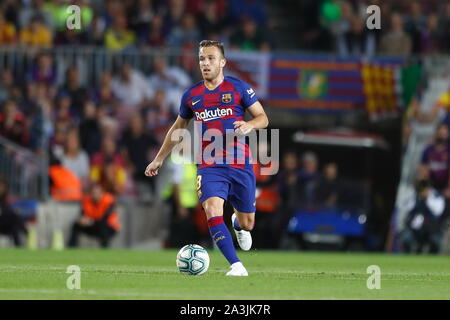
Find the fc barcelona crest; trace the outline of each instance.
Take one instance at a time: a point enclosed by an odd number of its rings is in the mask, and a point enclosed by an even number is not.
[[[224,103],[230,103],[232,100],[232,94],[230,93],[224,93],[223,95],[222,93],[221,101]]]

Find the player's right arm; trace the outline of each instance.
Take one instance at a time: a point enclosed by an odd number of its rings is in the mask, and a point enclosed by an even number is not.
[[[145,171],[145,176],[153,176],[157,175],[159,170],[163,163],[165,159],[169,154],[175,145],[178,144],[178,141],[172,141],[171,137],[173,132],[178,129],[184,129],[188,126],[191,119],[186,119],[180,116],[178,116],[174,123],[169,130],[166,135],[162,145],[158,153],[155,158],[147,167]]]

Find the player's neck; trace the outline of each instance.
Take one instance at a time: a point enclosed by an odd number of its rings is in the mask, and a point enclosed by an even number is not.
[[[212,90],[216,89],[224,80],[224,75],[222,74],[211,80],[204,80],[204,85],[205,85],[207,89]]]

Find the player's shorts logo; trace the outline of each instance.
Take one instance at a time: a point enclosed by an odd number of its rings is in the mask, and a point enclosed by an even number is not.
[[[230,103],[232,100],[232,94],[230,93],[224,93],[223,95],[222,93],[221,100],[224,103]]]

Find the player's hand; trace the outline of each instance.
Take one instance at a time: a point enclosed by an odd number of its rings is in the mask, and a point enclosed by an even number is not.
[[[247,122],[243,121],[236,121],[233,123],[235,130],[235,132],[241,135],[243,135],[247,134],[252,130],[254,129],[254,126],[251,124]]]
[[[159,170],[162,165],[163,162],[155,159],[155,160],[150,163],[147,167],[145,171],[145,175],[150,177],[153,176],[157,175]]]

